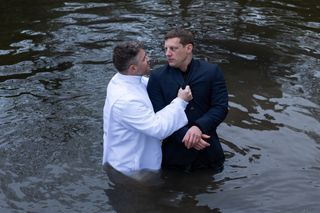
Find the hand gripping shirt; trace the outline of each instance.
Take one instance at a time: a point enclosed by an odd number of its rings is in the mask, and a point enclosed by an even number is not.
[[[104,107],[103,116],[104,123],[103,125],[104,131],[103,160],[103,164],[107,163],[117,170],[127,175],[136,171],[145,169],[152,170],[159,170],[162,158],[161,145],[161,140],[167,137],[177,130],[187,124],[187,118],[184,111],[188,103],[179,98],[175,98],[171,103],[155,114],[146,89],[146,84],[145,77],[125,75],[118,73],[110,80],[107,89],[107,94]]]

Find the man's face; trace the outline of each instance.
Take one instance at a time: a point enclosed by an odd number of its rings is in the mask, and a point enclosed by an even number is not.
[[[149,73],[150,67],[149,63],[149,59],[145,52],[145,50],[141,49],[138,54],[137,57],[137,65],[136,63],[137,69],[137,74],[141,75],[145,75]]]
[[[180,38],[170,38],[165,41],[165,45],[164,46],[165,50],[165,54],[169,65],[173,67],[180,68],[184,67],[188,64],[185,63],[188,63],[187,58],[191,53],[192,49],[192,45],[190,44],[188,44],[184,46],[180,43]]]

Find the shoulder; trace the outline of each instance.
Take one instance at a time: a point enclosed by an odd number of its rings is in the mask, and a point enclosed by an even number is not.
[[[160,76],[166,75],[166,73],[170,70],[170,66],[166,64],[167,65],[164,65],[155,69],[150,72],[150,77],[162,77]]]
[[[219,70],[219,68],[218,64],[212,63],[206,62],[208,61],[200,60],[195,60],[195,64],[199,66],[200,68],[214,70]]]
[[[197,69],[202,71],[203,75],[210,76],[214,78],[224,78],[223,75],[223,73],[218,64],[212,63],[206,62],[208,61],[200,60],[195,60],[196,63],[194,64],[199,68]]]
[[[128,106],[129,102],[131,102],[137,99],[141,98],[136,91],[135,87],[132,86],[127,84],[122,81],[118,80],[116,76],[114,76],[110,81],[107,87],[107,98],[112,102],[115,104],[119,104],[123,105]]]

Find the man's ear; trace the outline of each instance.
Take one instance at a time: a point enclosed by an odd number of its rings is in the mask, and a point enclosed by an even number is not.
[[[137,65],[133,64],[131,64],[128,69],[128,74],[131,75],[129,74],[133,75],[131,74],[136,74],[137,70]]]
[[[193,49],[193,45],[192,44],[188,44],[186,45],[188,52],[192,52]]]

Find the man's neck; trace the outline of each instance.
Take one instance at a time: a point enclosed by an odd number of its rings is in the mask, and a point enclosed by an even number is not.
[[[192,60],[192,55],[186,59],[184,64],[181,64],[183,65],[178,68],[183,72],[186,72],[188,69],[188,67]]]
[[[185,63],[180,67],[179,68],[182,72],[186,72],[188,70],[190,63],[191,65],[192,58],[193,57],[189,58],[185,61],[187,62]]]

